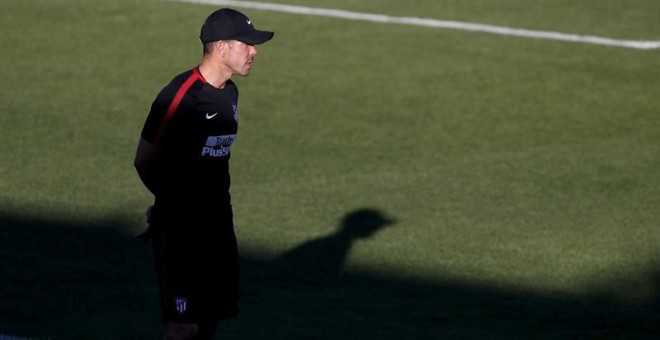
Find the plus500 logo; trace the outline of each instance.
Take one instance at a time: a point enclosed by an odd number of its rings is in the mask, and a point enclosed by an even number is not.
[[[208,137],[204,147],[202,148],[201,157],[221,157],[228,156],[230,152],[230,148],[236,138],[236,134],[231,135],[213,136]]]

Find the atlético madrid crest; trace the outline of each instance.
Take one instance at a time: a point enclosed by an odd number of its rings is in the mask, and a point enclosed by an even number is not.
[[[186,311],[187,307],[187,299],[185,298],[175,298],[175,307],[178,312],[182,314]]]

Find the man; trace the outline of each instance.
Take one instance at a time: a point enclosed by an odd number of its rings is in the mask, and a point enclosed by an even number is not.
[[[154,206],[148,210],[149,228],[135,237],[144,240],[152,240],[154,247],[157,276],[160,289],[162,318],[165,325],[165,339],[210,339],[214,337],[219,320],[236,316],[238,312],[239,289],[237,248],[229,190],[230,183],[229,168],[230,148],[236,138],[238,118],[238,89],[231,79],[233,75],[248,76],[257,52],[256,45],[270,41],[274,32],[256,30],[248,17],[235,10],[224,8],[212,13],[202,25],[200,39],[203,45],[203,56],[199,65],[175,77],[156,97],[144,124],[137,150],[134,165],[143,183],[155,196]]]

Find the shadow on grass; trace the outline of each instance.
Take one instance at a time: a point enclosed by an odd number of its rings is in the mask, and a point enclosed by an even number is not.
[[[425,282],[395,275],[348,272],[341,269],[353,243],[369,237],[384,227],[396,227],[395,222],[376,210],[365,209],[348,213],[336,233],[303,244],[272,260],[242,253],[243,300],[239,317],[222,323],[219,329],[219,338],[242,339],[527,339],[656,339],[660,328],[660,302],[656,300],[642,305],[620,305],[604,294],[574,298],[540,295],[475,284],[452,282]],[[3,278],[0,282],[0,333],[35,339],[155,339],[162,337],[150,247],[134,241],[126,230],[133,230],[125,220],[107,220],[94,223],[21,217],[0,212],[0,259],[3,269]],[[607,291],[608,282],[604,282],[599,292]]]
[[[153,267],[150,261],[151,249],[134,241],[129,233],[121,230],[130,230],[128,222],[112,218],[92,223],[77,221],[16,216],[0,211],[0,259],[3,275],[0,284],[0,334],[7,334],[32,339],[107,339],[152,338],[161,332],[158,317],[154,312],[158,307],[155,297],[157,293],[154,283]]]

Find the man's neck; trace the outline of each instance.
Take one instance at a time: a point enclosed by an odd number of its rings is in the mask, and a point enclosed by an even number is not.
[[[227,81],[231,78],[232,74],[224,65],[220,64],[218,60],[214,60],[210,58],[203,59],[198,68],[200,73],[209,84],[217,88],[223,89]]]

